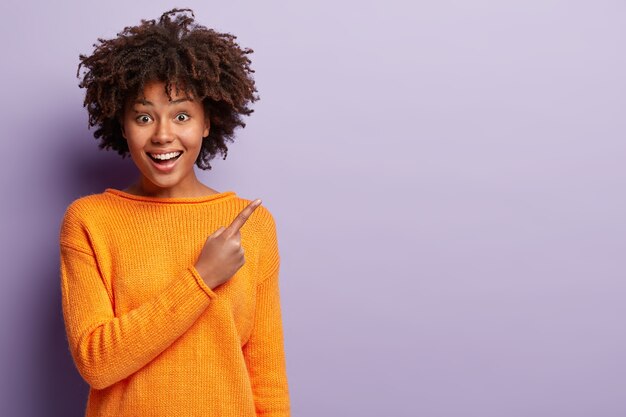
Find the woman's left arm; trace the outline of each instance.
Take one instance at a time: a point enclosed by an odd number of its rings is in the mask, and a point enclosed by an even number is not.
[[[284,347],[284,341],[280,301],[279,278],[280,260],[278,252],[275,223],[269,211],[263,210],[266,221],[265,234],[261,242],[260,262],[262,279],[257,285],[256,308],[253,330],[247,342],[242,348],[252,384],[257,416],[270,417],[290,417],[290,404]]]

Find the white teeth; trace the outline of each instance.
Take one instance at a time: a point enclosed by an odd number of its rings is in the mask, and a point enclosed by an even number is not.
[[[151,156],[156,159],[163,160],[167,160],[176,157],[182,153],[183,152],[170,152],[172,153],[158,154],[150,153]]]

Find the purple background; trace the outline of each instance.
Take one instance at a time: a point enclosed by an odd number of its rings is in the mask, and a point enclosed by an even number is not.
[[[575,417],[626,415],[625,253],[626,247],[625,197],[626,7],[624,1],[442,1],[188,2],[200,23],[237,35],[241,45],[255,50],[252,59],[261,98],[225,160],[215,159],[211,171],[199,173],[202,181],[219,191],[233,190],[245,198],[261,198],[277,219],[282,262],[281,285],[289,382],[294,416]],[[4,416],[82,416],[87,390],[69,355],[62,319],[58,270],[58,230],[64,209],[74,198],[110,187],[124,188],[136,175],[132,161],[98,149],[92,137],[75,75],[79,53],[90,53],[97,37],[109,37],[144,18],[156,18],[176,3],[157,1],[73,2],[4,1],[0,41],[2,45],[2,195],[2,265],[3,269],[0,413]]]

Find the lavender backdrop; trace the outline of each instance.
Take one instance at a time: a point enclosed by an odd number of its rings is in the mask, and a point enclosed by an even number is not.
[[[97,37],[109,37],[144,18],[155,18],[173,6],[192,6],[200,23],[238,35],[239,43],[256,51],[252,56],[261,100],[224,161],[215,159],[213,171],[200,173],[204,182],[219,190],[232,189],[245,198],[261,197],[277,219],[282,260],[281,288],[293,416],[576,417],[626,415],[625,253],[626,247],[625,151],[626,63],[624,48],[626,5],[623,1],[415,1],[207,2],[123,1],[4,1],[0,41],[2,45],[2,220],[1,367],[1,416],[82,416],[88,390],[71,361],[64,334],[58,276],[58,228],[65,207],[77,197],[109,187],[124,187],[136,174],[131,161],[99,150],[89,131],[75,74],[79,53],[89,53]]]

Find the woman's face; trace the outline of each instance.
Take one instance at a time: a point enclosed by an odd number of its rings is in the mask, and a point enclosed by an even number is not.
[[[191,194],[198,183],[193,167],[201,149],[202,138],[209,134],[208,116],[205,117],[202,103],[176,90],[176,86],[172,85],[171,100],[167,98],[164,82],[154,81],[145,85],[143,95],[126,105],[122,122],[122,131],[132,158],[141,173],[140,188],[148,195],[167,197],[183,196]]]

